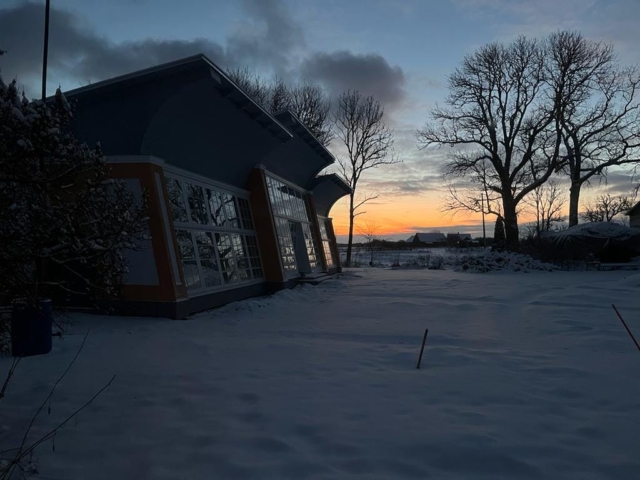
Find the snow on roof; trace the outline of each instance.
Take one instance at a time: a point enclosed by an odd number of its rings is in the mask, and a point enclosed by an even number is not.
[[[595,222],[591,223],[585,223],[574,226],[566,230],[549,234],[553,238],[562,241],[571,238],[586,238],[601,239],[614,238],[618,239],[629,238],[640,233],[637,229],[633,229],[617,223],[611,222]]]
[[[421,242],[428,243],[434,243],[446,241],[446,237],[443,233],[435,232],[429,233],[417,233],[408,240],[413,242],[417,235],[417,240]]]

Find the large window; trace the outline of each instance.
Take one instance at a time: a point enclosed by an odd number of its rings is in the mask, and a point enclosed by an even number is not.
[[[214,186],[169,175],[166,179],[166,186],[181,256],[186,285],[189,292],[204,293],[213,289],[222,289],[248,282],[262,281],[264,276],[260,258],[259,249],[248,199]]]
[[[283,268],[286,276],[296,276],[298,272],[298,264],[296,260],[292,234],[294,230],[302,237],[311,269],[316,270],[319,266],[317,255],[316,243],[308,214],[304,196],[302,192],[274,178],[266,176],[267,188],[272,209],[274,215]],[[302,231],[298,233],[296,224],[300,224]]]

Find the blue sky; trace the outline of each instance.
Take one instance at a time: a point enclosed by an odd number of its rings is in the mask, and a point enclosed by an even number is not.
[[[376,205],[372,205],[369,220],[389,224],[400,216],[425,219],[398,227],[398,237],[406,237],[406,230],[440,228],[446,230],[464,228],[477,232],[478,218],[451,218],[437,209],[442,195],[439,166],[442,154],[418,152],[414,133],[428,117],[428,109],[446,96],[446,79],[465,54],[490,41],[508,41],[520,34],[539,37],[560,29],[579,30],[590,39],[614,43],[622,63],[640,63],[640,30],[637,24],[640,13],[640,0],[199,0],[52,0],[50,91],[59,85],[66,89],[202,51],[223,66],[249,66],[268,76],[276,73],[288,78],[311,77],[333,93],[352,87],[375,95],[387,107],[388,119],[396,131],[396,150],[405,162],[371,173],[362,188],[382,194]],[[0,47],[10,52],[0,60],[1,73],[6,80],[17,76],[29,94],[37,95],[40,70],[43,1],[35,3],[5,0],[0,8]],[[332,215],[343,219],[344,205],[336,206]]]

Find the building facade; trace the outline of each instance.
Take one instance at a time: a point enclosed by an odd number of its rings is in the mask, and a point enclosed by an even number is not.
[[[139,198],[145,198],[149,216],[149,241],[136,251],[127,252],[130,268],[123,290],[123,299],[118,305],[121,313],[182,318],[193,313],[252,296],[265,294],[303,282],[317,282],[340,270],[339,257],[330,211],[336,200],[350,192],[348,185],[337,175],[318,175],[336,160],[291,112],[285,111],[272,115],[263,110],[206,57],[199,55],[91,85],[66,93],[68,99],[75,102],[76,112],[71,128],[78,138],[90,144],[99,142],[112,167],[112,176],[125,180]]]

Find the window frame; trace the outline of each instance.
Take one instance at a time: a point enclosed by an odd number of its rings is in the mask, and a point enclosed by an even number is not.
[[[171,168],[165,170],[165,185],[168,180],[178,181],[181,187],[183,204],[185,208],[187,221],[179,221],[173,218],[173,212],[169,211],[173,222],[173,234],[180,230],[189,232],[194,251],[199,278],[199,287],[187,289],[190,298],[220,291],[230,290],[242,287],[266,282],[263,263],[261,256],[259,256],[261,277],[254,277],[254,269],[250,267],[246,270],[249,274],[249,279],[242,281],[225,282],[221,261],[215,234],[239,235],[244,253],[248,252],[246,237],[250,236],[254,237],[260,254],[259,240],[255,227],[253,213],[250,208],[249,192],[212,181]],[[221,226],[213,225],[210,204],[207,197],[206,188],[233,197],[239,228],[235,228],[228,225]],[[196,238],[197,232],[212,233],[214,244],[215,260],[217,264],[220,282],[217,286],[206,287],[205,285],[200,254]],[[202,224],[193,220],[188,191],[187,184],[200,188],[204,198],[204,206],[206,211],[208,223]],[[255,229],[246,229],[238,204],[237,198],[244,198],[249,204],[249,218]],[[236,277],[238,274],[236,252],[232,250]],[[180,263],[184,273],[184,267],[180,255]],[[250,260],[246,257],[249,264]]]

